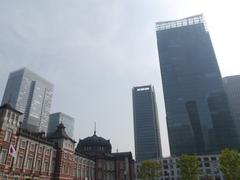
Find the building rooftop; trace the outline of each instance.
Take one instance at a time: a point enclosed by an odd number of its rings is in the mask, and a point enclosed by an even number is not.
[[[157,22],[156,25],[156,31],[162,31],[166,30],[180,27],[193,25],[196,24],[204,24],[205,30],[206,28],[205,20],[203,14],[199,14],[201,15],[197,15],[188,17],[182,19],[167,21]]]
[[[110,153],[116,158],[118,159],[121,158],[119,159],[123,158],[128,157],[132,159],[132,153],[130,152],[118,152],[116,153]]]
[[[22,113],[23,115],[23,113],[19,111],[12,107],[9,103],[7,103],[3,104],[1,107],[0,105],[0,109],[8,109],[13,111],[21,115]]]
[[[240,77],[240,75],[230,75],[232,76],[226,76],[222,78],[224,79],[239,79]]]
[[[94,135],[89,137],[84,138],[83,140],[79,139],[79,142],[77,146],[76,151],[85,154],[93,155],[100,154],[111,153],[111,145],[110,140],[107,140],[103,138],[96,135],[96,131],[94,131]]]
[[[17,135],[25,137],[36,141],[39,142],[52,146],[56,145],[53,143],[55,142],[53,142],[46,137],[44,132],[32,132],[26,129],[19,128],[18,133],[17,131]]]
[[[52,88],[53,88],[54,84],[49,81],[36,73],[29,69],[25,67],[22,68],[11,72],[10,71],[10,75],[17,74],[15,73],[19,74],[17,73],[22,74],[29,75],[34,79],[38,79],[38,81],[43,81],[41,82],[45,83]]]
[[[58,126],[56,131],[47,138],[52,139],[57,139],[64,138],[70,140],[74,143],[76,143],[72,138],[68,136],[65,130],[65,125],[64,127],[63,123],[60,123]]]

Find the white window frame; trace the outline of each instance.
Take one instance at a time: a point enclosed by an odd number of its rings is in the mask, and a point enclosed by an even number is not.
[[[23,159],[24,159],[22,155],[20,155],[19,157],[18,155],[17,162],[17,168],[22,168],[23,163]],[[19,163],[19,160],[21,156],[22,160],[21,158],[22,161],[20,165]]]
[[[47,172],[49,171],[49,162],[48,161],[44,161],[44,171]],[[46,165],[47,163],[47,167]]]
[[[41,169],[41,159],[37,159],[36,164],[36,171],[40,171]]]
[[[25,140],[21,140],[20,147],[23,149],[27,148],[26,147],[26,141]],[[23,144],[24,144],[24,145],[23,146]]]
[[[27,169],[32,169],[33,163],[33,157],[28,157],[27,162]],[[30,158],[31,160],[31,165],[30,162]]]
[[[0,156],[0,164],[5,164],[8,153],[7,149],[1,149]],[[5,154],[3,154],[4,151]],[[4,155],[4,156],[3,157],[3,155]]]
[[[35,150],[35,145],[36,144],[32,143],[30,145],[30,150],[33,151]]]
[[[46,155],[50,155],[50,149],[46,149]]]
[[[4,141],[6,142],[10,142],[12,135],[12,130],[8,129],[5,131]]]

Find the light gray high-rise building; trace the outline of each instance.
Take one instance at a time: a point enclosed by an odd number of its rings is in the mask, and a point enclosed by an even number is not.
[[[21,69],[10,73],[2,101],[2,104],[6,103],[10,103],[14,108],[23,113],[24,113],[22,121],[22,127],[27,128],[33,131],[38,132],[43,132],[47,133],[48,122],[49,118],[50,111],[53,92],[53,84],[44,79],[35,73],[26,68]]]
[[[227,95],[228,100],[231,110],[235,125],[236,125],[237,129],[237,131],[240,137],[240,75],[233,75],[235,76],[231,76],[225,77],[223,79],[223,84],[225,91]]]
[[[51,135],[51,133],[55,132],[57,128],[57,126],[61,123],[63,123],[66,129],[65,129],[68,136],[71,136],[69,137],[73,138],[74,130],[74,122],[75,122],[74,118],[61,112],[56,113],[50,114],[50,116],[48,126],[48,135]]]
[[[157,109],[155,94],[154,87],[150,85],[145,86],[135,87],[132,90],[133,100],[133,104],[134,126],[135,148],[136,162],[140,162],[144,160],[157,159],[162,157],[161,145],[159,127],[159,123]]]

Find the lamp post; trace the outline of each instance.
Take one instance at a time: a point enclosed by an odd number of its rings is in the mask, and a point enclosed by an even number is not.
[[[124,174],[124,180],[127,180],[127,173],[125,169]]]

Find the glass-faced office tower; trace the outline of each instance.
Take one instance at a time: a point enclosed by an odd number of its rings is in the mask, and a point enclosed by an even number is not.
[[[156,29],[158,49],[165,103],[170,149],[172,155],[180,155],[184,153],[195,154],[200,154],[218,152],[223,148],[230,147],[238,147],[239,142],[230,112],[227,99],[223,89],[222,80],[214,51],[208,30],[206,28],[203,15],[198,15],[178,20],[156,23]]]
[[[157,111],[157,107],[155,98],[155,94],[153,86],[149,85],[145,86],[135,87],[132,89],[133,103],[134,126],[135,148],[136,162],[140,162],[144,160],[157,159],[161,157],[162,157],[161,145],[159,127],[158,115]]]
[[[237,130],[237,131],[240,137],[240,75],[235,75],[233,76],[228,76],[223,78],[223,86],[228,98],[228,100],[231,110],[232,114]]]
[[[48,126],[48,135],[50,135],[56,131],[57,130],[57,126],[61,123],[63,123],[63,125],[64,125],[66,129],[65,129],[68,136],[72,138],[73,138],[74,128],[74,122],[75,122],[74,118],[68,115],[61,112],[56,113],[50,114],[50,116]]]
[[[49,82],[26,68],[24,68],[10,73],[2,101],[2,104],[9,103],[20,112],[24,113],[22,123],[23,128],[27,128],[32,131],[39,132],[43,132],[47,133],[48,122],[49,118],[51,104],[53,92],[53,85]]]

